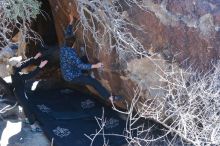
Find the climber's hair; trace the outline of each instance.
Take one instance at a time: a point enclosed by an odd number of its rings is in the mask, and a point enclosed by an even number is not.
[[[75,42],[75,37],[67,37],[69,38],[65,38],[65,46],[70,47],[72,47]]]
[[[14,65],[8,64],[6,67],[9,74],[12,75],[15,73],[16,69],[16,65]]]
[[[8,58],[7,64],[6,68],[7,67],[8,74],[9,73],[11,75],[15,73],[17,66],[20,66],[21,64],[22,57],[20,56],[16,57],[13,57],[9,59]]]

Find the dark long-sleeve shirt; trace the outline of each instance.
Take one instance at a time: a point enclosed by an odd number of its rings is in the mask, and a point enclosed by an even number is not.
[[[12,84],[14,87],[14,93],[18,101],[23,108],[24,111],[31,125],[34,124],[35,120],[35,118],[33,114],[33,107],[29,101],[25,93],[25,81],[33,77],[39,72],[40,68],[38,67],[34,70],[31,72],[27,74],[21,74],[20,71],[24,68],[33,63],[34,63],[35,59],[33,58],[31,58],[22,62],[20,67],[16,67],[14,72],[11,76],[12,80]]]
[[[62,48],[61,46],[60,53],[60,62],[61,70],[63,77],[66,81],[70,81],[79,76],[82,75],[82,70],[87,70],[91,69],[92,65],[91,64],[87,64],[83,63],[77,54],[74,48],[68,47],[64,44]],[[65,31],[65,38],[70,36],[74,36],[72,29],[72,25],[68,25]]]
[[[20,67],[16,67],[14,72],[15,73],[11,75],[12,80],[12,84],[14,88],[14,92],[16,92],[16,94],[21,94],[25,92],[25,80],[27,80],[33,77],[39,72],[40,68],[38,67],[29,73],[27,74],[21,74],[20,71],[24,68],[31,64],[33,64],[35,60],[34,58],[29,58],[31,59],[28,59],[22,62]]]

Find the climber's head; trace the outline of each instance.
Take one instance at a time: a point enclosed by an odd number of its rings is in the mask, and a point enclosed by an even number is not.
[[[9,74],[14,74],[16,68],[22,65],[21,64],[22,57],[20,56],[16,57],[13,57],[8,60],[7,71],[8,69]]]

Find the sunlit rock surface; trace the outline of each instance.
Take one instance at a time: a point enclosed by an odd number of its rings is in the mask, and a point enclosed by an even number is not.
[[[37,133],[31,132],[31,128],[29,124],[25,122],[25,116],[21,106],[16,106],[13,109],[4,113],[1,113],[0,128],[0,145],[3,146],[50,146],[50,140],[48,140],[44,133]],[[0,103],[0,109],[4,109],[1,107],[5,107],[8,105],[6,104]]]
[[[14,50],[9,47],[5,47],[5,48],[0,50],[0,77],[4,77],[8,75],[7,68],[6,69],[7,64],[7,60],[11,57],[12,57],[16,54],[16,50]]]
[[[4,121],[0,121],[0,142],[1,146],[50,146],[50,142],[43,133],[35,133],[31,132],[30,126],[27,124],[22,123],[20,120],[9,120],[5,119]]]

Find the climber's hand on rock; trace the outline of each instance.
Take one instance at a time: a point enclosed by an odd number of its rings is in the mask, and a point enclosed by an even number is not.
[[[92,68],[98,68],[96,69],[104,67],[103,63],[99,62],[99,63],[92,65]]]
[[[72,13],[70,13],[69,16],[69,24],[71,25],[73,22],[74,17]]]

